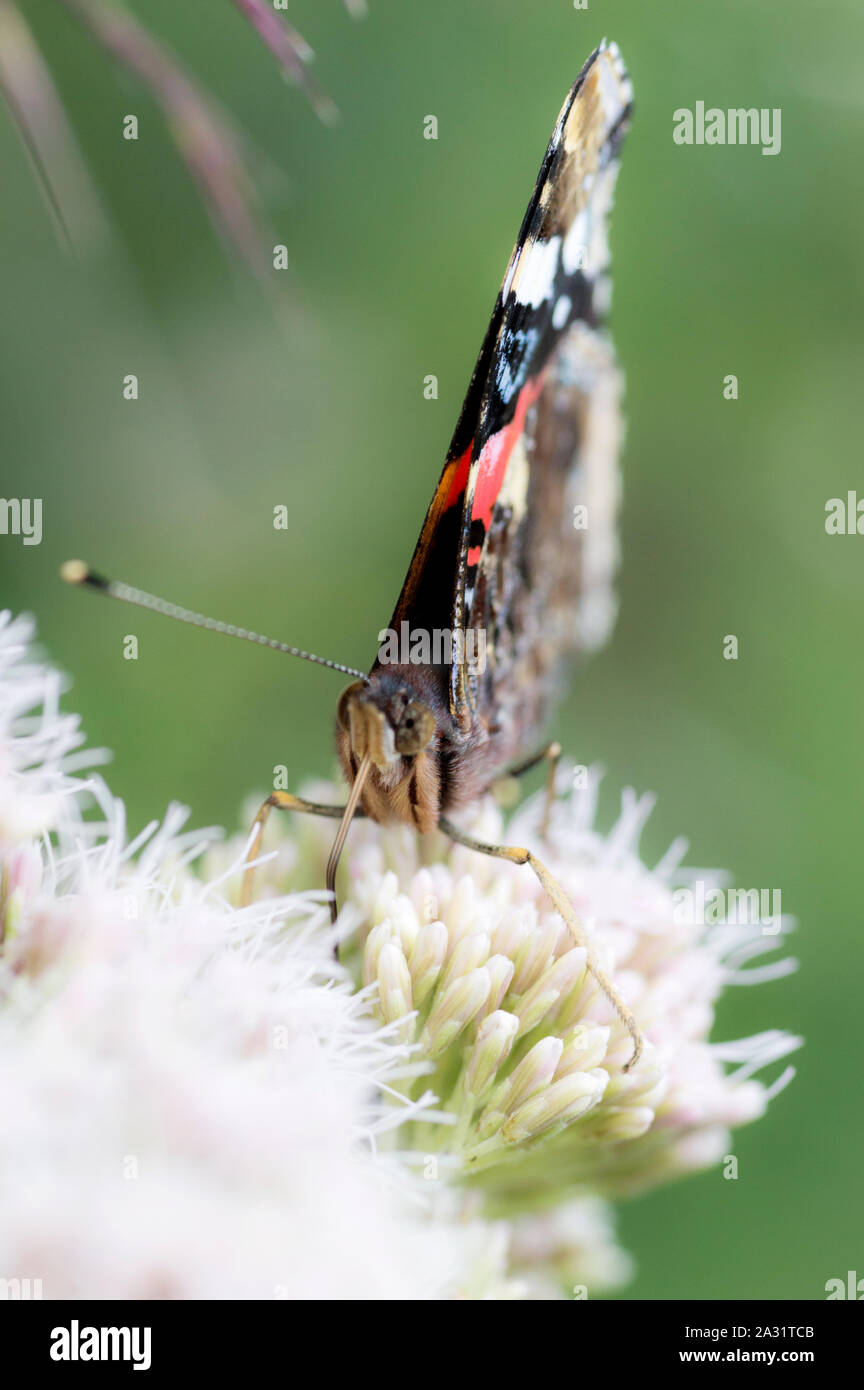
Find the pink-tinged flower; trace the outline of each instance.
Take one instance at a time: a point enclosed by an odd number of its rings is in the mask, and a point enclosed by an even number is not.
[[[63,678],[34,661],[29,650],[33,635],[33,622],[24,616],[13,620],[8,612],[0,612],[0,729],[7,733],[0,743],[0,850],[11,856],[7,862],[7,894],[34,876],[22,867],[21,847],[53,826],[61,814],[79,815],[75,796],[82,784],[70,774],[101,761],[100,755],[81,751],[84,740],[78,716],[60,713],[59,703]]]
[[[626,792],[617,824],[605,836],[593,828],[599,775],[594,773],[587,788],[560,796],[546,837],[541,836],[542,796],[529,801],[507,825],[491,799],[468,815],[464,828],[481,841],[527,845],[549,866],[575,907],[604,969],[635,1016],[647,1043],[633,1071],[624,1071],[633,1046],[626,1029],[586,968],[586,958],[528,870],[453,845],[442,836],[423,841],[409,830],[357,821],[348,840],[342,886],[343,958],[378,994],[378,1010],[425,1059],[423,1075],[400,1088],[406,1098],[430,1086],[453,1122],[434,1131],[419,1118],[411,1140],[420,1150],[446,1155],[458,1180],[483,1191],[491,1212],[514,1214],[526,1200],[563,1201],[578,1192],[610,1197],[626,1195],[718,1161],[729,1148],[729,1129],[762,1116],[769,1099],[792,1078],[790,1067],[769,1087],[753,1075],[797,1048],[801,1040],[774,1030],[729,1045],[710,1041],[715,1004],[725,986],[781,976],[795,966],[786,958],[748,970],[756,956],[774,951],[790,924],[767,936],[758,925],[682,925],[672,890],[689,879],[679,865],[686,846],[678,842],[653,870],[638,858],[638,839],[653,802]],[[262,892],[320,882],[331,832],[327,825],[289,817],[273,835],[279,852],[260,868]],[[336,798],[336,789],[316,785],[309,793],[318,801]]]
[[[44,1298],[204,1298],[436,1299],[454,1296],[509,1297],[515,1289],[506,1274],[506,1235],[477,1218],[467,1222],[439,1183],[427,1183],[396,1150],[402,1123],[422,1113],[434,1128],[437,1103],[430,1091],[395,1105],[390,1100],[414,1066],[411,1050],[371,1018],[369,992],[357,992],[333,958],[321,894],[294,894],[239,911],[226,902],[222,883],[196,875],[195,865],[215,832],[183,830],[187,812],[176,806],[134,838],[127,837],[123,807],[97,778],[72,775],[83,755],[78,720],[58,710],[59,677],[29,654],[32,623],[0,614],[0,813],[6,834],[0,845],[0,917],[7,929],[0,955],[0,1278],[38,1277]]]
[[[439,840],[358,821],[348,838],[337,964],[321,877],[332,827],[292,816],[276,822],[251,908],[236,906],[247,838],[221,843],[215,830],[189,832],[180,806],[130,839],[122,805],[91,771],[77,720],[59,709],[60,678],[30,654],[31,623],[0,617],[0,1151],[0,1277],[39,1277],[46,1297],[539,1298],[593,1294],[628,1277],[604,1202],[716,1162],[728,1149],[730,1128],[759,1117],[792,1068],[767,1087],[754,1074],[786,1056],[799,1041],[775,1030],[726,1045],[710,1042],[714,1005],[724,986],[786,972],[790,962],[749,966],[779,935],[726,923],[687,927],[673,909],[681,845],[650,870],[636,850],[651,800],[625,794],[619,821],[607,836],[593,829],[597,776],[586,791],[561,795],[544,836],[539,800],[529,801],[508,826],[490,799],[465,818],[475,835],[537,846],[582,918],[591,947],[646,1034],[645,1054],[629,1072],[630,1037],[530,873]]]
[[[633,1261],[617,1244],[611,1210],[607,1203],[593,1197],[583,1197],[546,1211],[529,1214],[514,1220],[509,1256],[511,1267],[521,1280],[528,1298],[546,1300],[593,1297],[626,1284],[633,1275]]]

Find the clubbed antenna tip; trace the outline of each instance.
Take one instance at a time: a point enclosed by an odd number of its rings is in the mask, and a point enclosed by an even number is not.
[[[60,566],[60,575],[64,582],[74,585],[88,585],[103,590],[107,590],[110,582],[95,573],[82,561],[75,559],[69,559]]]

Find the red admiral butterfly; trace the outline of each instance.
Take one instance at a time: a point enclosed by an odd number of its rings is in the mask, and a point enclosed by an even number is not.
[[[358,677],[339,700],[336,730],[337,751],[350,791],[346,807],[321,806],[277,790],[260,809],[248,855],[255,859],[270,808],[302,810],[341,819],[326,875],[335,920],[335,869],[354,814],[407,823],[423,834],[436,829],[478,851],[530,866],[580,945],[588,945],[568,899],[547,869],[528,849],[481,844],[453,824],[449,814],[483,794],[504,772],[519,773],[549,757],[552,788],[557,745],[526,759],[545,722],[565,654],[602,642],[613,619],[619,380],[610,343],[602,330],[609,294],[606,226],[617,170],[619,148],[630,120],[632,88],[615,45],[603,42],[585,63],[559,115],[507,270],[450,448],[386,637],[369,675],[171,605],[128,586],[103,579],[76,561],[64,566],[63,577],[170,616],[306,657]],[[589,967],[632,1034],[635,1062],[642,1043],[636,1023],[587,949]],[[251,868],[243,885],[249,900]]]

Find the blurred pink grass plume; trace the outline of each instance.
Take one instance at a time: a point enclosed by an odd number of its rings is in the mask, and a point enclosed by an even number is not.
[[[65,12],[122,71],[131,75],[161,112],[218,233],[254,274],[272,286],[273,234],[262,211],[254,169],[263,159],[229,114],[165,44],[116,0],[50,0],[50,8]],[[107,239],[108,221],[60,95],[34,33],[14,0],[0,0],[0,92],[29,156],[36,177],[63,244],[79,254]],[[311,47],[272,0],[222,0],[225,16],[234,7],[263,43],[283,77],[301,89],[319,118],[331,125],[339,118],[336,106],[307,69],[314,56]],[[359,18],[363,7],[348,3],[348,12]],[[207,22],[218,23],[215,13]]]

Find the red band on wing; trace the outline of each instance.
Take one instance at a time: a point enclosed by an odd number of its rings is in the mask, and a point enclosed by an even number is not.
[[[491,523],[493,508],[500,492],[509,458],[514,446],[524,429],[526,413],[538,398],[542,387],[542,375],[528,381],[519,394],[513,419],[487,440],[479,456],[471,519],[480,519],[488,530]],[[468,485],[471,463],[472,445],[458,458],[445,505],[445,511],[460,502]],[[479,554],[473,558],[469,551],[468,564],[476,564]]]
[[[455,471],[448,494],[444,510],[447,510],[461,501],[466,489],[469,476],[472,448],[470,444],[456,463]]]
[[[538,398],[542,387],[542,376],[529,380],[520,392],[513,419],[505,426],[487,440],[480,455],[473,499],[472,520],[480,519],[488,530],[491,524],[493,509],[501,490],[508,461],[514,446],[524,430],[526,413]]]

